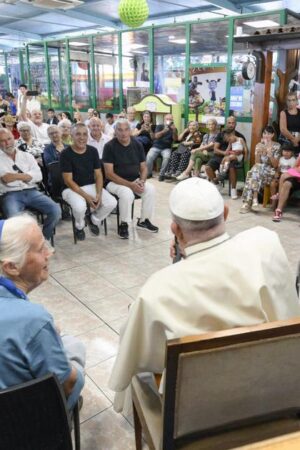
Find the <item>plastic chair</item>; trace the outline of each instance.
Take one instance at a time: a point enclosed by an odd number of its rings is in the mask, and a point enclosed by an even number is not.
[[[50,374],[43,377],[0,391],[0,450],[73,450],[71,435],[71,416],[67,409],[64,392],[55,375]],[[74,424],[75,450],[80,450],[80,432],[78,406],[74,411]]]
[[[132,391],[136,444],[136,450],[142,450],[142,429],[150,450],[225,450],[294,432],[299,431],[300,393],[298,388],[300,365],[299,353],[300,337],[300,319],[292,319],[223,331],[207,333],[168,341],[166,346],[165,369],[163,396],[159,395],[153,376],[145,373],[132,378]]]

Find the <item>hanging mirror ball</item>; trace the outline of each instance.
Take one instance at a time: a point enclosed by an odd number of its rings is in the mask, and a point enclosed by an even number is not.
[[[146,0],[121,0],[119,4],[118,8],[120,19],[127,26],[132,28],[136,28],[140,26],[145,22],[148,17],[149,13],[149,8]]]

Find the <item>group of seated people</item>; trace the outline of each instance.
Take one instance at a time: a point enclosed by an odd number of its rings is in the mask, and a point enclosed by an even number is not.
[[[153,186],[146,182],[147,172],[143,145],[131,137],[130,121],[121,118],[114,124],[113,135],[109,136],[103,133],[104,126],[100,118],[91,115],[85,123],[80,121],[72,126],[68,119],[63,119],[57,124],[48,124],[43,122],[42,110],[33,110],[29,119],[26,113],[26,95],[23,96],[18,125],[20,137],[16,142],[8,128],[0,128],[0,179],[1,209],[5,217],[11,217],[26,209],[34,209],[46,216],[43,225],[43,232],[46,239],[51,240],[56,226],[61,217],[60,206],[37,187],[42,180],[42,172],[46,174],[46,182],[51,195],[52,182],[49,165],[59,163],[65,186],[61,196],[70,205],[75,221],[77,240],[85,240],[84,228],[86,223],[93,234],[98,236],[100,225],[116,207],[118,201],[120,220],[118,234],[121,239],[128,239],[129,235],[128,224],[132,221],[131,216],[132,204],[135,198],[142,198],[141,213],[137,223],[137,228],[155,233],[159,230],[151,223],[154,207],[155,190]]]
[[[100,225],[115,208],[118,200],[121,222],[117,232],[120,238],[125,239],[129,237],[128,225],[131,221],[131,206],[136,197],[142,197],[141,215],[136,226],[155,233],[159,229],[151,223],[154,206],[154,187],[145,181],[152,176],[154,162],[158,156],[163,156],[159,175],[159,182],[168,179],[184,180],[190,176],[203,176],[213,183],[218,185],[228,174],[231,185],[231,199],[237,199],[237,169],[248,153],[245,137],[236,130],[236,117],[228,116],[224,130],[218,131],[217,121],[211,117],[207,124],[207,133],[201,133],[197,122],[192,120],[179,136],[171,113],[165,115],[163,124],[154,125],[150,111],[143,112],[141,122],[136,121],[136,110],[131,106],[126,112],[121,112],[116,123],[113,114],[107,113],[105,126],[94,109],[89,109],[87,118],[84,122],[79,118],[73,125],[64,112],[59,122],[51,107],[48,111],[47,123],[43,122],[42,110],[32,109],[28,118],[27,95],[22,95],[17,127],[19,138],[14,142],[11,129],[6,126],[0,130],[1,155],[0,180],[1,206],[5,216],[10,217],[29,207],[36,209],[45,215],[44,232],[47,239],[51,239],[62,214],[58,206],[37,187],[50,164],[60,163],[65,186],[62,197],[70,205],[75,221],[77,240],[85,240],[84,226],[87,222],[92,234],[99,235]],[[282,211],[290,193],[300,188],[299,173],[300,160],[295,158],[299,145],[299,136],[294,136],[289,117],[298,116],[298,109],[294,107],[295,94],[288,94],[288,110],[281,112],[282,145],[274,140],[275,132],[271,125],[264,128],[261,141],[255,148],[255,163],[247,174],[242,196],[243,203],[239,212],[259,211],[258,197],[265,186],[270,186],[272,203],[275,210],[273,221],[281,221]],[[51,193],[51,175],[47,174],[47,183]],[[172,151],[173,143],[179,143],[178,147]]]

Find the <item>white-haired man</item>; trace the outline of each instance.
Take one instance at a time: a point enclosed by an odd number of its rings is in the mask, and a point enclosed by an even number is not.
[[[103,188],[103,180],[99,155],[97,149],[91,146],[87,145],[88,137],[88,128],[82,123],[76,123],[72,129],[72,136],[73,144],[62,151],[60,158],[60,163],[65,185],[67,186],[62,195],[64,199],[71,207],[75,220],[76,234],[78,240],[85,240],[85,234],[84,230],[85,222],[85,215],[88,205],[92,213],[87,216],[90,231],[95,235],[99,235],[99,227],[101,223],[111,212],[117,205],[116,199]]]
[[[98,151],[99,157],[101,161],[103,159],[102,158],[104,146],[110,139],[110,137],[106,135],[102,132],[103,128],[103,125],[102,120],[96,117],[92,117],[89,121],[88,126],[89,132],[88,145],[95,147]]]
[[[11,217],[19,214],[27,208],[34,208],[46,216],[43,225],[43,232],[46,239],[50,240],[53,235],[55,227],[62,216],[60,206],[47,196],[37,189],[37,185],[42,179],[42,174],[39,165],[32,154],[17,149],[13,136],[10,131],[3,128],[0,131],[0,148],[3,152],[0,152],[0,195],[2,193],[1,204],[5,217]]]
[[[110,388],[119,394],[115,398],[115,408],[120,411],[123,407],[124,391],[129,385],[133,376],[140,372],[162,373],[164,369],[165,346],[167,339],[242,326],[245,326],[299,316],[300,309],[294,285],[294,281],[286,256],[276,233],[261,227],[256,227],[240,233],[232,238],[226,233],[225,225],[228,209],[216,187],[207,181],[197,178],[192,178],[178,184],[170,194],[170,207],[172,218],[171,228],[178,241],[184,259],[157,272],[148,279],[129,311],[129,317],[121,337],[119,350],[110,380]]]
[[[158,232],[158,227],[154,226],[150,221],[153,216],[155,192],[154,188],[151,184],[146,183],[147,175],[147,169],[143,147],[137,140],[131,137],[131,132],[129,123],[127,119],[118,119],[115,125],[115,137],[104,146],[103,160],[106,177],[109,181],[106,187],[109,192],[115,195],[119,198],[119,206],[121,223],[118,231],[120,239],[128,239],[129,235],[128,230],[128,225],[131,221],[132,204],[135,198],[135,194],[142,198],[141,216],[138,220],[137,224],[137,228],[149,231],[153,233]]]
[[[49,125],[43,122],[43,114],[41,110],[36,108],[31,111],[31,119],[28,119],[27,114],[27,98],[26,93],[22,99],[21,105],[20,116],[20,120],[28,122],[31,128],[32,136],[38,140],[44,145],[50,143],[50,140],[47,131]]]
[[[69,336],[61,337],[54,324],[52,316],[47,312],[43,306],[30,302],[27,295],[48,278],[49,259],[52,252],[34,218],[28,215],[23,215],[0,222],[0,354],[0,390],[52,373],[56,374],[66,395],[69,409],[73,408],[78,399],[84,383],[85,348],[76,338]]]

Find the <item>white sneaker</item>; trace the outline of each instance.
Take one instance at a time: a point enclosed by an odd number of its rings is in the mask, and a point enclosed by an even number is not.
[[[233,188],[231,188],[231,199],[234,200],[238,199],[237,190]]]
[[[181,181],[185,180],[185,179],[189,178],[189,175],[186,175],[184,172],[182,173],[176,177],[176,180]]]

